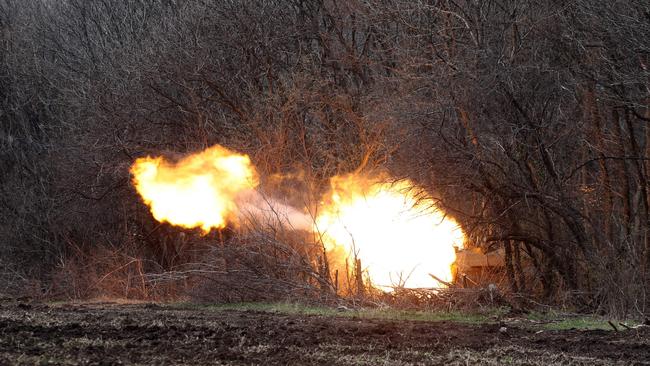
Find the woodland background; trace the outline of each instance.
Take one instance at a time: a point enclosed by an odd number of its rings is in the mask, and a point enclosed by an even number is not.
[[[318,296],[330,281],[317,248],[305,248],[298,237],[263,229],[254,232],[203,237],[155,223],[130,185],[129,166],[137,156],[195,152],[216,143],[249,154],[274,194],[296,200],[318,197],[329,177],[359,169],[388,171],[394,177],[411,179],[423,187],[462,225],[474,246],[505,249],[509,291],[545,302],[621,314],[647,314],[650,309],[650,242],[648,236],[650,212],[650,6],[645,0],[540,0],[323,1],[281,0],[260,1],[156,0],[0,0],[0,293],[80,298],[98,295],[155,298],[178,296],[187,287],[229,300],[284,296]],[[195,282],[192,274],[211,279]],[[308,192],[299,198],[290,191]]]

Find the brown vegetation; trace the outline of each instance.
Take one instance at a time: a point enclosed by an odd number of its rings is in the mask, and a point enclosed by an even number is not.
[[[504,249],[509,290],[535,299],[635,317],[650,312],[650,193],[647,186],[650,173],[650,12],[645,1],[391,1],[256,1],[115,0],[0,0],[0,292],[85,297],[108,291],[111,295],[152,298],[178,295],[182,289],[212,286],[217,295],[244,283],[257,287],[223,295],[223,299],[250,299],[260,295],[321,297],[335,282],[317,248],[297,247],[297,239],[265,230],[243,236],[234,231],[203,237],[155,223],[129,184],[128,165],[140,155],[194,152],[217,143],[249,154],[265,179],[282,181],[275,193],[303,203],[317,198],[331,176],[359,169],[389,171],[393,176],[408,178],[427,188],[451,216],[459,221],[475,246]],[[238,269],[211,286],[189,275],[207,266]]]

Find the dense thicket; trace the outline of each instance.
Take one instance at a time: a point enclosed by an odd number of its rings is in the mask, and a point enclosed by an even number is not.
[[[293,176],[290,186],[313,194],[333,175],[360,169],[386,169],[397,177],[407,177],[426,187],[463,226],[475,246],[504,248],[511,291],[611,311],[647,313],[650,300],[650,193],[647,185],[650,165],[650,9],[646,1],[520,1],[510,0],[258,1],[112,0],[0,0],[0,260],[3,291],[25,290],[27,283],[49,292],[55,282],[72,283],[94,271],[97,283],[107,280],[105,274],[137,264],[136,273],[173,268],[174,257],[159,248],[178,247],[178,238],[155,225],[129,186],[128,166],[137,155],[195,151],[217,143],[248,153],[265,177]],[[87,260],[91,255],[114,258],[102,266]],[[65,271],[73,265],[83,269],[76,278]]]

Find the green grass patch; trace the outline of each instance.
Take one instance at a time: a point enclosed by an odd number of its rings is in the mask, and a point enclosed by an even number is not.
[[[607,322],[608,321],[587,317],[577,317],[579,318],[561,319],[563,320],[552,321],[543,325],[543,329],[554,330],[567,330],[572,329],[593,330],[597,329],[606,330],[614,330]]]
[[[234,310],[239,311],[258,311],[283,314],[307,315],[389,320],[402,321],[420,321],[429,322],[448,321],[466,324],[486,324],[495,323],[507,313],[508,308],[495,308],[480,312],[444,311],[428,310],[403,310],[391,308],[361,308],[341,310],[333,307],[310,305],[286,302],[269,303],[259,302],[248,302],[244,303],[212,304],[180,303],[165,305],[175,308],[220,311]],[[524,318],[530,322],[517,323],[521,326],[545,330],[567,330],[571,329],[592,330],[614,330],[608,323],[608,319],[592,315],[583,315],[567,314],[551,311],[546,313],[534,312],[529,313]],[[625,321],[626,326],[633,326],[638,323],[631,321]],[[621,330],[626,329],[619,325],[619,321],[611,321]]]
[[[571,329],[588,330],[608,330],[613,331],[612,326],[608,323],[609,319],[594,315],[585,315],[565,314],[554,312],[543,313],[535,312],[531,312],[525,317],[532,321],[537,327],[548,330],[567,330]],[[637,325],[637,322],[628,320],[621,322],[630,327]],[[623,326],[619,325],[619,321],[611,320],[619,330],[626,330]]]
[[[397,320],[424,321],[428,322],[443,321],[450,321],[469,324],[483,324],[493,322],[497,315],[503,311],[502,309],[493,309],[484,313],[474,313],[455,311],[434,311],[412,310],[403,310],[388,308],[369,308],[349,309],[341,310],[336,308],[321,306],[315,306],[296,303],[256,303],[208,304],[210,305],[186,303],[169,305],[175,307],[201,309],[217,311],[229,310],[275,312],[273,313],[308,315],[345,317],[368,319]]]

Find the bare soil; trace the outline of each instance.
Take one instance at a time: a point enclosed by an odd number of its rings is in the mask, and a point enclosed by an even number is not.
[[[650,365],[650,327],[622,331],[584,330],[543,331],[509,324],[463,324],[448,322],[403,321],[248,311],[180,308],[147,304],[124,304],[106,303],[57,305],[4,303],[0,307],[0,364],[113,365],[159,364],[214,365],[470,365],[550,365]]]

